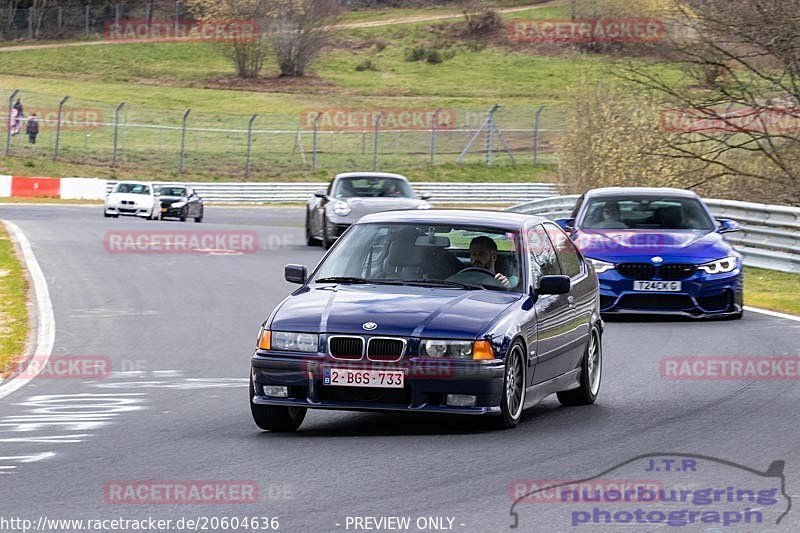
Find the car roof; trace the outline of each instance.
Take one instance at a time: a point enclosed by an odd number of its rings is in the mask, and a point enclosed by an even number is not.
[[[504,229],[519,229],[528,221],[535,223],[547,221],[541,217],[503,211],[431,209],[415,209],[413,210],[385,211],[364,216],[355,224],[388,222],[430,224],[469,224],[482,225]]]
[[[154,182],[139,181],[129,180],[125,180],[123,181],[119,181],[114,185],[124,184],[145,185],[151,186],[155,186]]]
[[[628,195],[633,196],[658,195],[665,195],[696,198],[699,196],[694,192],[689,190],[683,189],[664,187],[607,187],[603,188],[592,189],[586,192],[586,198],[592,197],[609,196],[621,196]]]
[[[341,173],[336,175],[334,179],[346,178],[365,177],[395,178],[407,181],[409,180],[403,175],[393,173],[377,172],[373,172],[365,171],[363,172],[355,172]]]

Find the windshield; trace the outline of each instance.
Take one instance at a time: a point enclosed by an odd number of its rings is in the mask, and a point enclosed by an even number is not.
[[[115,193],[141,194],[150,195],[150,188],[148,185],[140,184],[123,183],[119,183],[114,190]]]
[[[380,197],[413,198],[415,197],[414,193],[409,184],[404,179],[370,176],[360,176],[349,178],[341,178],[337,180],[334,192],[334,198],[365,197]]]
[[[314,278],[317,283],[332,282],[364,283],[371,282],[410,283],[435,286],[451,286],[457,288],[505,290],[520,292],[522,285],[518,233],[498,229],[472,226],[451,226],[390,223],[357,224],[350,229],[320,266]]]
[[[699,200],[695,198],[660,196],[602,197],[590,200],[579,227],[586,229],[622,229],[645,230],[714,230],[713,222]]]
[[[174,196],[179,197],[186,196],[186,189],[181,187],[163,187],[159,189],[160,195],[165,196]]]

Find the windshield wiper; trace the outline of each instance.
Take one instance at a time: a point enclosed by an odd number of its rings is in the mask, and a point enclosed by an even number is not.
[[[410,280],[393,280],[401,283],[411,285],[442,286],[453,287],[476,290],[481,288],[477,286],[459,282],[446,280],[424,279],[414,279]]]
[[[318,283],[339,283],[362,284],[395,284],[400,282],[400,280],[367,279],[359,277],[339,276],[334,276],[330,277],[326,277],[313,280]]]

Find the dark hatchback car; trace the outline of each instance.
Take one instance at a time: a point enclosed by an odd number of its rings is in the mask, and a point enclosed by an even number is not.
[[[176,218],[181,221],[185,221],[189,218],[193,218],[196,223],[202,222],[204,214],[204,205],[202,200],[193,189],[180,186],[162,186],[159,190],[159,199],[161,204],[160,215],[160,219],[171,218]]]
[[[250,385],[251,411],[256,424],[264,430],[293,431],[300,426],[308,408],[451,413],[493,416],[492,422],[503,429],[516,426],[525,408],[555,392],[562,403],[571,405],[592,404],[599,393],[602,361],[598,282],[594,271],[559,226],[538,217],[496,212],[420,210],[387,212],[365,216],[347,230],[309,276],[304,266],[287,265],[285,279],[301,285],[274,310],[261,327],[252,361]]]

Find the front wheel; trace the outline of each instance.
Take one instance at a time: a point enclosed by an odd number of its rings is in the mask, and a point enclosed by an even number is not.
[[[510,429],[517,426],[521,418],[525,401],[526,392],[525,379],[525,352],[521,344],[517,342],[512,346],[506,359],[503,393],[501,404],[501,415],[493,419],[495,429]]]
[[[252,402],[254,395],[254,388],[251,379],[250,388],[250,398],[251,414],[256,425],[263,430],[277,432],[294,432],[300,427],[306,415],[307,408],[279,406],[257,405]]]
[[[186,207],[185,206],[182,210],[179,218],[181,222],[186,222],[187,218],[187,214],[188,208]]]
[[[322,234],[322,238],[321,240],[323,248],[326,250],[330,249],[333,243],[329,238],[328,233],[328,229],[327,216],[323,214]]]
[[[599,393],[602,373],[602,353],[601,336],[598,327],[593,325],[584,355],[581,366],[580,386],[576,389],[558,392],[557,395],[559,402],[564,405],[574,406],[581,405],[590,405],[594,403]]]

